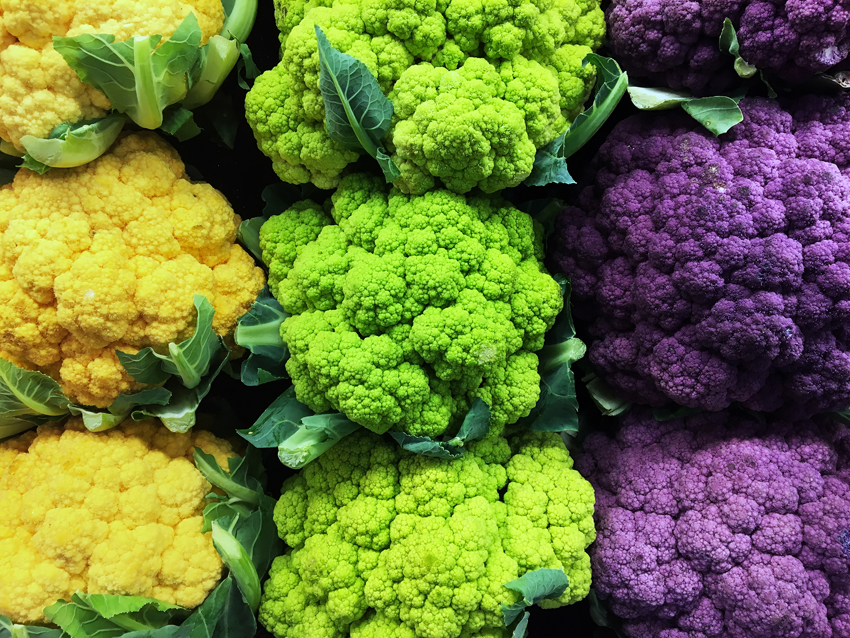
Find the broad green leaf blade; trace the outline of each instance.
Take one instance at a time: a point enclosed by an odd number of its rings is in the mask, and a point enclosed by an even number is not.
[[[64,396],[58,383],[43,373],[25,370],[0,357],[0,429],[4,419],[27,418],[41,415],[49,417],[60,417],[68,413],[69,400]]]
[[[729,54],[735,58],[734,65],[735,70],[738,75],[743,78],[748,79],[754,76],[759,71],[756,67],[746,62],[740,55],[740,47],[736,31],[732,22],[729,18],[725,18],[720,37],[719,44],[721,52]]]
[[[259,233],[260,229],[267,219],[266,217],[262,216],[244,220],[241,222],[237,230],[237,239],[254,257],[258,261],[262,264],[262,253],[259,240]]]
[[[127,118],[118,114],[112,114],[98,120],[77,123],[64,131],[62,137],[39,138],[27,135],[20,139],[27,152],[24,161],[24,166],[30,168],[27,162],[36,162],[47,167],[64,168],[79,166],[92,161],[104,154],[115,141],[122,130]]]
[[[490,429],[491,413],[489,407],[486,402],[479,398],[476,398],[467,413],[457,435],[447,442],[448,445],[455,446],[462,446],[466,443],[481,440],[486,436]]]
[[[578,431],[578,404],[575,387],[575,377],[571,365],[581,359],[586,352],[586,345],[576,337],[570,309],[570,286],[564,277],[556,278],[564,291],[564,306],[553,327],[547,334],[544,347],[538,352],[539,364],[538,369],[541,376],[541,393],[537,403],[530,415],[523,420],[531,430],[540,431],[563,432],[574,434]]]
[[[377,81],[363,62],[334,48],[319,26],[315,25],[320,65],[320,86],[326,114],[326,127],[331,138],[347,149],[355,151],[364,151],[379,162],[389,184],[401,174],[380,143],[390,128],[393,111],[392,102],[383,94]]]
[[[290,387],[273,402],[250,428],[236,431],[240,436],[253,445],[259,448],[278,448],[287,439],[294,434],[304,418],[313,415],[312,411],[296,399],[294,387]]]
[[[69,407],[70,413],[75,416],[81,416],[86,429],[92,432],[101,432],[115,427],[129,417],[131,410],[129,409],[125,412],[114,413],[107,411],[106,412],[93,409],[87,406],[80,406],[72,403]]]
[[[198,58],[202,33],[194,13],[189,13],[175,32],[167,41],[161,43],[162,38],[159,34],[146,37],[137,36],[124,42],[115,42],[114,36],[109,34],[84,34],[72,37],[54,37],[53,42],[55,48],[83,81],[102,91],[110,101],[114,109],[127,115],[142,128],[154,129],[162,125],[164,108],[183,100],[188,90],[189,75]]]
[[[682,107],[687,113],[716,136],[723,134],[737,124],[743,121],[743,115],[737,102],[732,98],[725,96],[715,96],[713,97],[699,98],[683,103]]]
[[[618,416],[628,411],[632,407],[633,402],[625,400],[619,396],[599,377],[595,374],[591,373],[583,379],[591,398],[603,416]]]
[[[525,611],[520,621],[516,625],[513,630],[511,638],[527,638],[528,634],[528,624],[530,617],[530,612]]]
[[[228,576],[180,627],[179,638],[242,638],[256,635],[256,617],[242,595],[232,576]]]
[[[242,89],[247,90],[251,88],[247,80],[255,80],[260,75],[261,71],[254,62],[252,53],[248,45],[243,43],[239,48],[240,58],[238,62],[237,75],[238,84]]]
[[[222,4],[225,11],[225,22],[220,34],[225,37],[242,43],[246,42],[253,28],[256,19],[258,4],[258,0],[223,0]]]
[[[557,598],[565,592],[570,580],[562,569],[544,569],[529,572],[517,579],[507,583],[503,586],[522,595],[521,600],[511,605],[502,604],[502,610],[505,626],[510,626],[527,607],[546,599]]]
[[[447,460],[458,459],[466,453],[465,443],[479,440],[485,437],[489,431],[491,413],[488,405],[478,397],[473,403],[462,424],[456,436],[448,440],[436,440],[426,436],[416,436],[397,431],[388,432],[402,448],[413,453]]]
[[[204,296],[195,294],[194,303],[197,313],[196,327],[193,336],[179,344],[171,343],[168,346],[169,355],[161,355],[149,347],[134,354],[115,351],[124,369],[139,382],[149,384],[161,384],[173,374],[179,375],[184,386],[189,389],[195,388],[208,373],[212,359],[226,347],[212,328],[213,319],[215,311],[211,303]]]
[[[627,89],[631,100],[635,107],[641,110],[651,111],[672,109],[680,106],[684,103],[693,99],[693,97],[688,91],[659,88],[653,88],[633,86],[629,85]]]
[[[253,507],[259,506],[260,501],[257,491],[257,483],[253,486],[244,481],[240,481],[220,467],[214,456],[207,454],[196,446],[193,458],[196,466],[207,481],[225,492],[232,500],[236,500]]]
[[[597,75],[596,94],[592,104],[576,118],[567,131],[551,143],[538,150],[531,175],[523,182],[530,186],[540,186],[552,183],[575,184],[574,180],[567,170],[566,160],[586,144],[598,131],[618,105],[628,86],[628,76],[613,59],[591,53],[586,56],[584,64],[592,64],[596,67]]]
[[[252,305],[251,309],[238,320],[234,338],[237,344],[248,349],[250,353],[241,365],[241,380],[245,385],[254,386],[288,377],[285,367],[289,355],[289,351],[280,334],[281,324],[288,316],[280,304],[270,293],[266,286]]]
[[[27,626],[14,623],[8,618],[4,616],[0,616],[0,638],[62,638],[63,634],[62,629],[33,626]]]
[[[177,140],[182,142],[195,137],[202,131],[195,122],[192,112],[181,106],[174,105],[165,110],[161,129],[165,132],[175,137]]]
[[[675,405],[653,408],[653,415],[656,420],[660,422],[680,418],[682,418],[700,413],[704,411],[702,408],[694,408]]]
[[[149,417],[157,417],[171,432],[184,433],[194,427],[196,419],[195,415],[200,403],[210,391],[212,383],[224,368],[229,360],[229,350],[222,344],[221,349],[214,354],[210,372],[204,376],[196,386],[189,388],[182,384],[173,382],[170,389],[172,396],[166,405],[148,405],[132,412],[132,417],[137,420]]]
[[[104,618],[129,631],[139,631],[149,629],[156,629],[169,624],[176,619],[182,620],[188,615],[187,610],[179,606],[150,598],[135,596],[127,596],[92,594],[77,592],[75,596],[78,604],[82,604],[96,612]]]
[[[230,531],[239,522],[239,518],[232,519],[228,517],[214,521],[212,525],[212,540],[215,547],[233,577],[236,581],[251,610],[256,613],[260,603],[261,593],[261,588],[259,576],[250,556],[245,548]]]
[[[131,411],[135,407],[149,405],[167,405],[171,399],[172,395],[171,391],[164,387],[157,387],[130,394],[120,394],[107,409],[114,414],[119,414]]]

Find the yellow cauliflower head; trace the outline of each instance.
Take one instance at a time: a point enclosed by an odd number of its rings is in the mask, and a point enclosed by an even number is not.
[[[159,34],[167,39],[190,12],[194,12],[203,33],[203,43],[222,29],[225,15],[220,0],[46,0],[3,0],[0,4],[0,138],[23,150],[19,140],[25,135],[47,137],[53,128],[64,122],[72,123],[103,116],[111,107],[109,100],[98,90],[82,82],[75,72],[52,47],[53,36],[74,36],[86,33],[114,34],[118,42],[137,35],[144,36]]]
[[[205,497],[212,488],[192,462],[194,446],[202,449],[226,468],[228,457],[236,456],[229,443],[204,432],[173,434],[155,420],[128,421],[104,433],[87,432],[80,419],[70,419],[65,426],[50,425],[0,444],[0,530],[0,613],[18,623],[46,623],[43,609],[60,599],[69,600],[74,592],[146,596],[190,608],[199,605],[222,578],[222,561],[213,546],[210,533],[201,534]]]
[[[56,378],[69,398],[84,405],[107,407],[119,394],[137,391],[143,387],[128,375],[118,361],[116,350],[132,353],[146,347],[161,348],[192,336],[195,326],[194,294],[206,296],[216,310],[213,327],[220,336],[231,336],[238,318],[248,310],[264,285],[264,273],[235,241],[239,219],[224,196],[208,184],[190,182],[177,153],[154,133],[123,136],[104,157],[75,169],[54,169],[43,176],[21,168],[13,183],[0,189],[0,356],[40,370]]]

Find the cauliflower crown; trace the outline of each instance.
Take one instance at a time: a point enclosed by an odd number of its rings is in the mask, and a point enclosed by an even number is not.
[[[639,116],[619,124],[603,146],[591,171],[592,184],[583,190],[575,206],[563,210],[555,226],[553,259],[572,280],[576,315],[590,322],[590,360],[603,378],[630,400],[657,406],[669,403],[717,411],[736,401],[758,411],[788,410],[801,416],[842,409],[850,403],[850,285],[850,156],[847,151],[849,99],[811,96],[791,103],[784,109],[774,101],[755,99],[741,102],[745,121],[716,140],[686,116]]]
[[[69,601],[74,592],[151,597],[173,604],[192,608],[200,604],[221,579],[222,563],[209,534],[202,534],[203,513],[211,487],[191,461],[195,446],[214,456],[221,466],[228,467],[227,458],[235,456],[230,444],[203,431],[176,435],[154,420],[128,421],[104,433],[87,432],[80,418],[73,418],[64,426],[44,426],[0,444],[0,506],[4,514],[0,527],[0,614],[22,624],[47,623],[42,609],[62,599]]]
[[[518,184],[531,172],[536,150],[560,135],[580,111],[596,77],[592,65],[582,67],[583,58],[601,44],[605,22],[597,0],[555,0],[508,2],[501,0],[436,0],[414,3],[389,0],[325,0],[276,4],[283,45],[281,64],[259,77],[246,100],[246,115],[262,151],[271,158],[280,179],[294,183],[312,182],[323,189],[335,187],[344,168],[360,156],[331,140],[326,131],[324,106],[319,87],[320,68],[314,24],[321,27],[334,47],[364,62],[394,105],[395,115],[386,143],[402,176],[394,183],[405,192],[421,193],[434,186],[437,177],[452,191],[464,193],[477,186],[489,193]]]
[[[625,622],[624,629],[631,638],[682,638],[712,636],[735,638],[830,638],[850,634],[850,553],[847,546],[850,527],[850,429],[831,420],[760,423],[748,415],[722,411],[657,423],[648,408],[635,408],[625,419],[614,441],[599,432],[588,437],[575,466],[593,484],[597,497],[596,520],[598,537],[591,551],[595,590]]]
[[[220,31],[224,22],[224,10],[220,0],[145,0],[141,2],[129,2],[122,0],[7,0],[0,7],[0,139],[14,144],[18,150],[24,151],[19,139],[27,135],[46,138],[55,127],[66,122],[71,124],[104,116],[111,108],[110,102],[102,92],[81,81],[76,73],[53,48],[53,37],[71,37],[83,34],[113,34],[118,42],[137,36],[161,35],[167,39],[191,11],[196,15],[203,34],[202,44]]]
[[[493,433],[529,414],[540,394],[536,354],[563,304],[559,284],[542,268],[542,229],[528,216],[495,197],[468,198],[443,190],[412,197],[387,188],[380,177],[358,174],[345,177],[332,198],[332,218],[317,204],[303,202],[264,223],[259,236],[264,260],[269,266],[271,291],[291,316],[282,323],[281,333],[291,352],[287,365],[299,400],[317,412],[339,409],[355,422],[381,434],[394,426],[414,435],[435,436],[457,426],[477,396],[490,405]]]
[[[274,561],[259,612],[260,621],[279,638],[327,638],[396,636],[406,638],[456,638],[473,635],[507,637],[509,633],[503,626],[501,603],[512,604],[519,596],[502,585],[530,571],[543,568],[564,569],[570,585],[561,597],[545,602],[549,607],[570,604],[586,596],[591,582],[587,546],[594,540],[593,513],[594,496],[591,487],[572,467],[572,461],[559,436],[549,433],[527,433],[509,440],[500,437],[479,442],[460,460],[446,461],[410,454],[374,434],[362,431],[349,436],[286,483],[274,513],[280,536],[291,549]]]
[[[668,2],[664,0],[613,0],[607,11],[608,37],[616,58],[630,75],[648,77],[676,89],[687,88],[698,94],[715,94],[726,90],[738,79],[733,68],[733,58],[719,50],[719,40],[725,18],[729,18],[736,28],[742,59],[759,69],[773,73],[790,82],[801,82],[844,61],[850,51],[850,7],[844,0],[712,0],[690,0],[686,2]]]
[[[195,328],[194,294],[206,296],[216,310],[213,327],[222,336],[231,334],[239,317],[247,311],[264,284],[264,274],[243,249],[234,243],[239,220],[223,195],[207,184],[190,182],[176,152],[156,135],[145,133],[125,136],[107,154],[85,166],[73,169],[55,169],[43,176],[22,168],[11,184],[0,189],[0,355],[26,368],[37,368],[57,379],[68,397],[79,403],[105,408],[119,395],[142,388],[122,367],[114,351],[134,353],[145,347],[163,347],[190,337]]]

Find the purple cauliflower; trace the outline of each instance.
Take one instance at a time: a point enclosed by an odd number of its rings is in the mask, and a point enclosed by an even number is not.
[[[725,91],[736,79],[732,57],[720,52],[719,39],[725,18],[729,18],[737,31],[741,56],[750,64],[792,82],[800,82],[843,61],[850,52],[850,0],[675,0],[613,0],[607,12],[608,37],[616,58],[631,75],[647,77],[676,89],[687,88],[697,94],[703,95]]]
[[[649,409],[641,406],[626,416],[615,441],[600,433],[589,435],[575,466],[592,483],[597,495],[596,515],[597,539],[590,552],[595,592],[624,620],[624,632],[632,638],[847,638],[850,630],[850,429],[831,420],[759,423],[746,414],[727,410],[657,423]]]
[[[588,323],[590,361],[599,375],[628,400],[656,406],[673,404],[716,411],[738,401],[752,410],[770,412],[782,409],[784,417],[799,418],[850,406],[850,97],[829,98],[809,96],[781,108],[776,101],[759,98],[740,102],[745,121],[716,139],[684,114],[641,114],[619,124],[602,147],[589,172],[593,183],[584,187],[575,205],[561,211],[549,248],[557,267],[571,278],[576,316]]]

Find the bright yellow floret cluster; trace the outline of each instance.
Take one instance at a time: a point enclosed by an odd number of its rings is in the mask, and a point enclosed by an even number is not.
[[[69,600],[74,592],[146,596],[190,608],[199,605],[220,580],[223,565],[212,543],[210,533],[201,534],[205,497],[212,488],[191,461],[195,446],[214,456],[220,465],[227,468],[227,458],[235,455],[229,443],[203,431],[181,434],[172,433],[155,420],[129,421],[104,433],[88,433],[80,419],[72,419],[64,426],[43,426],[0,445],[0,569],[0,613],[19,623],[45,622],[43,609],[60,599]]]
[[[143,2],[123,0],[4,0],[0,5],[0,138],[23,150],[20,140],[24,135],[47,137],[53,128],[64,122],[72,123],[103,116],[111,107],[109,100],[98,90],[82,82],[75,72],[53,48],[52,41],[53,36],[74,36],[86,33],[114,34],[117,42],[137,35],[144,36],[159,34],[167,39],[190,12],[194,12],[202,30],[204,43],[221,30],[224,20],[224,11],[220,0],[147,0]]]
[[[43,176],[21,168],[13,183],[0,189],[0,355],[28,368],[37,368],[57,379],[68,397],[79,403],[105,408],[120,394],[143,388],[120,366],[115,350],[133,353],[146,346],[159,347],[191,337],[196,321],[194,294],[204,295],[215,306],[214,329],[223,337],[233,333],[237,319],[247,311],[264,285],[264,273],[234,240],[240,219],[223,195],[208,184],[190,182],[176,151],[154,134],[146,133],[124,136],[108,154],[80,168],[54,169]]]

